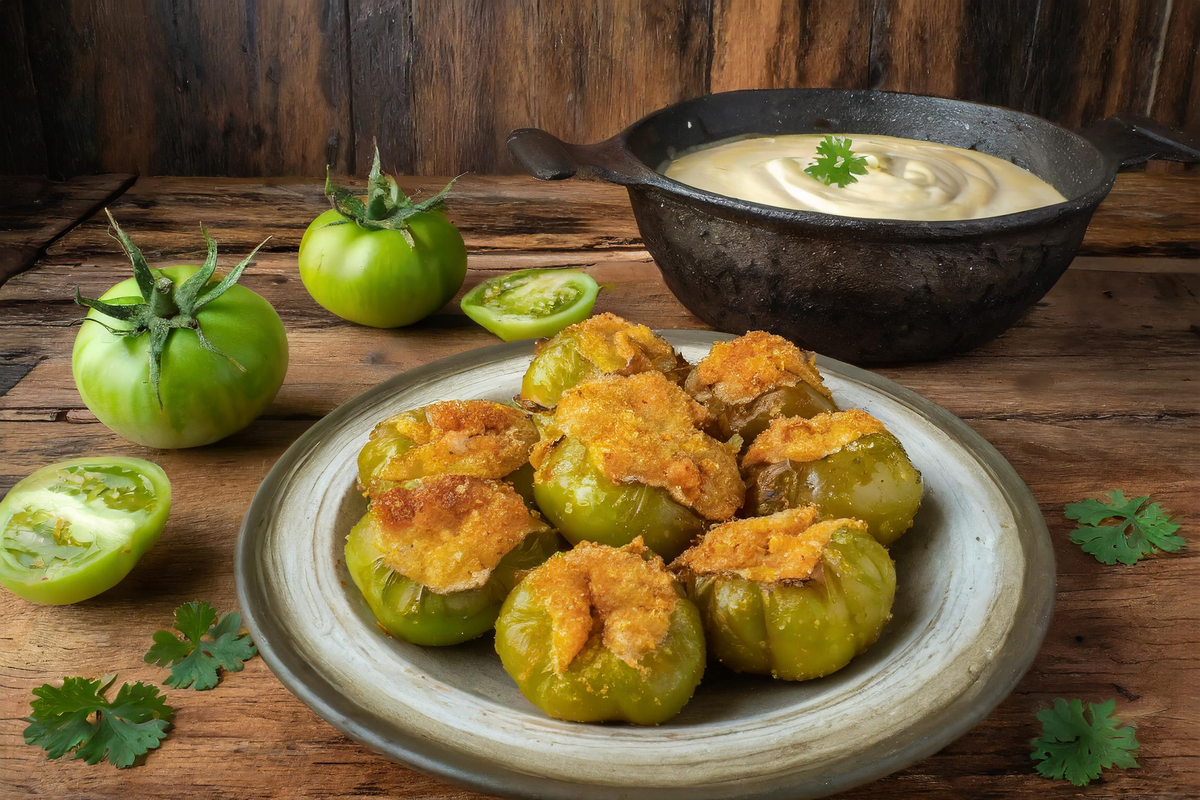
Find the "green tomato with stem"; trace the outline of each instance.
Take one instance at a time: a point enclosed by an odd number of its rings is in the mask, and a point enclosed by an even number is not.
[[[467,264],[466,248],[458,229],[441,213],[450,185],[425,201],[415,202],[402,193],[393,177],[381,173],[377,147],[365,201],[347,190],[334,186],[327,174],[326,193],[334,207],[318,216],[303,234],[298,257],[299,272],[307,291],[321,306],[340,317],[369,327],[392,328],[410,325],[437,311],[453,298],[465,279]]]
[[[215,442],[247,426],[266,409],[282,385],[289,361],[285,328],[270,302],[236,283],[253,257],[254,252],[221,279],[216,279],[217,245],[202,227],[209,251],[203,267],[181,266],[151,269],[134,243],[109,215],[110,224],[134,266],[134,277],[118,283],[97,299],[82,298],[76,289],[76,301],[90,309],[72,348],[72,372],[82,400],[103,424],[130,441],[153,448],[187,448]]]

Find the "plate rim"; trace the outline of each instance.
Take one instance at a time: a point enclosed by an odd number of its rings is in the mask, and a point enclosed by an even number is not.
[[[240,526],[234,554],[234,573],[239,610],[264,662],[283,686],[327,723],[356,742],[393,761],[457,785],[501,797],[549,800],[567,797],[582,800],[632,796],[633,788],[573,782],[521,772],[412,735],[399,740],[381,735],[353,716],[355,705],[335,685],[311,667],[288,641],[277,642],[267,634],[258,612],[260,595],[263,609],[269,611],[269,599],[262,595],[253,529],[266,518],[272,496],[294,464],[319,443],[325,431],[340,424],[359,405],[412,383],[532,352],[533,340],[483,346],[438,359],[399,373],[339,405],[300,435],[281,455],[259,485]],[[1047,633],[1055,599],[1056,568],[1050,535],[1037,500],[1013,467],[991,444],[956,415],[886,377],[819,354],[816,363],[862,383],[909,407],[954,439],[978,460],[1012,511],[1019,533],[1028,532],[1030,551],[1016,615],[1034,623],[1017,641],[1010,635],[998,652],[996,663],[1001,663],[978,693],[953,698],[939,713],[951,720],[936,733],[915,740],[863,766],[835,776],[819,784],[789,784],[785,775],[772,780],[766,776],[747,791],[732,785],[728,796],[745,800],[775,800],[822,797],[869,783],[932,755],[984,720],[1012,691],[1032,665]],[[735,338],[733,334],[691,329],[657,330],[675,344],[702,346]],[[655,787],[655,793],[664,797],[683,797],[678,788]]]

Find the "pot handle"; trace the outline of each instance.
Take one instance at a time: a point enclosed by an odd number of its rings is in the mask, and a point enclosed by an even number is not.
[[[1090,141],[1120,168],[1132,166],[1153,159],[1162,159],[1188,163],[1200,163],[1200,141],[1186,133],[1140,115],[1113,116],[1081,130],[1081,134]]]
[[[507,138],[507,147],[512,156],[533,176],[542,180],[562,180],[580,173],[594,175],[604,180],[623,185],[644,184],[648,176],[655,174],[628,152],[619,136],[591,145],[569,144],[543,130],[535,128],[523,128],[512,131]]]

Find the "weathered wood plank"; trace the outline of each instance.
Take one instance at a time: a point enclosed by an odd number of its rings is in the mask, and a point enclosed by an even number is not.
[[[319,182],[299,179],[197,179],[156,177],[142,179],[111,208],[117,219],[152,257],[169,258],[196,252],[201,242],[197,225],[203,220],[228,255],[248,250],[271,236],[267,251],[295,250],[309,222],[328,207]],[[624,188],[594,181],[540,182],[528,177],[467,175],[457,183],[449,201],[449,217],[459,225],[471,252],[641,249],[641,242]],[[1081,255],[1200,256],[1200,182],[1176,175],[1119,174],[1111,196],[1099,207],[1083,243]],[[54,263],[82,262],[113,250],[104,219],[97,217],[84,223],[68,241],[59,241],[49,252]],[[426,196],[445,185],[444,177],[401,178],[402,188]]]
[[[1147,112],[1154,118],[1184,130],[1193,131],[1200,130],[1200,2],[1173,2],[1165,25],[1160,57]],[[1168,162],[1153,162],[1146,167],[1152,173],[1187,173],[1194,177],[1200,171],[1200,167]]]
[[[1020,0],[1004,3],[968,3],[961,0],[934,0],[918,3],[878,0],[872,34],[870,88],[933,94],[1010,106],[1044,116],[1069,127],[1077,127],[1120,112],[1145,113],[1153,85],[1167,5],[1163,0],[1105,0],[1080,4],[1071,0]]]
[[[711,91],[717,92],[741,89],[813,87],[862,88],[867,85],[871,41],[870,36],[874,0],[822,0],[799,3],[780,0],[714,0],[712,11],[712,61],[710,71]]]
[[[685,0],[588,3],[528,3],[517,0],[466,0],[454,3],[415,4],[413,27],[413,132],[416,142],[415,172],[426,174],[456,174],[463,171],[496,172],[520,171],[504,150],[507,133],[517,127],[536,126],[573,141],[594,141],[612,135],[645,114],[676,101],[704,94],[708,85],[709,17],[707,0]],[[462,98],[481,98],[484,102],[464,102]]]
[[[52,243],[77,224],[117,197],[133,183],[134,175],[106,174],[80,177],[66,182],[53,182],[43,178],[0,178],[0,287],[13,276],[30,268]]]
[[[342,0],[301,3],[258,3],[249,0],[209,3],[199,1],[115,3],[110,0],[67,0],[59,3],[27,3],[31,63],[40,93],[50,169],[56,176],[98,171],[211,175],[322,174],[327,163],[343,171],[353,168],[346,19]]]
[[[387,172],[414,173],[415,154],[412,98],[413,94],[412,71],[413,22],[412,0],[349,0],[350,71],[352,86],[353,125],[355,133],[353,169],[364,175],[369,168],[373,157],[373,142],[378,139],[382,162]]]
[[[28,54],[25,25],[25,0],[11,0],[0,4],[0,73],[4,78],[0,83],[0,108],[5,109],[0,116],[0,175],[44,175],[47,170],[46,150],[36,88]]]

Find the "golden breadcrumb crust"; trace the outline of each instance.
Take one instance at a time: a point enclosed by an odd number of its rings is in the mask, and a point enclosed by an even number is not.
[[[736,460],[736,451],[704,433],[696,426],[712,421],[709,412],[658,371],[628,376],[611,375],[581,384],[565,393],[530,457],[535,468],[541,467],[559,439],[572,436],[586,444],[593,464],[614,483],[639,483],[665,489],[676,501],[691,508],[708,520],[723,520],[732,517],[744,501],[745,490]]]
[[[861,409],[850,409],[845,411],[822,413],[810,419],[795,417],[776,419],[754,441],[745,454],[743,467],[764,463],[780,463],[787,460],[803,463],[818,460],[839,450],[846,445],[868,434],[886,432],[886,427],[877,419]]]
[[[674,580],[659,556],[651,553],[640,538],[620,548],[584,541],[570,551],[556,555],[524,577],[523,587],[531,591],[550,617],[553,660],[557,674],[562,674],[593,637],[598,636],[602,645],[627,664],[636,668],[641,658],[659,646],[668,634],[671,616],[679,602]]]
[[[698,544],[681,554],[671,565],[673,570],[687,570],[696,575],[733,574],[761,583],[808,580],[813,575],[834,533],[839,530],[851,528],[866,532],[866,523],[851,519],[837,519],[815,522],[816,510],[810,505],[765,516],[732,521],[713,527]]]
[[[402,455],[392,459],[380,470],[377,479],[387,481],[405,481],[432,474],[449,473],[486,478],[502,478],[524,465],[528,460],[530,450],[538,437],[534,424],[522,410],[491,401],[480,400],[460,401],[455,400],[437,403],[392,417],[380,423],[371,434],[372,438],[388,434],[398,434],[413,441],[415,445]]]
[[[763,331],[752,331],[731,341],[715,343],[709,354],[698,363],[685,382],[684,390],[701,402],[707,403],[714,399],[728,405],[747,403],[770,391],[804,382],[828,399],[832,397],[815,365],[815,356],[783,338]]]
[[[606,312],[594,316],[566,328],[559,335],[573,338],[579,352],[603,373],[627,375],[650,371],[670,373],[679,367],[678,357],[671,345],[646,326],[630,322],[614,314]]]
[[[385,491],[372,498],[369,511],[374,526],[375,544],[382,554],[384,563],[394,571],[441,594],[457,592],[482,587],[503,557],[520,544],[528,534],[550,528],[535,513],[531,513],[515,490],[506,482],[461,475],[435,475]]]

